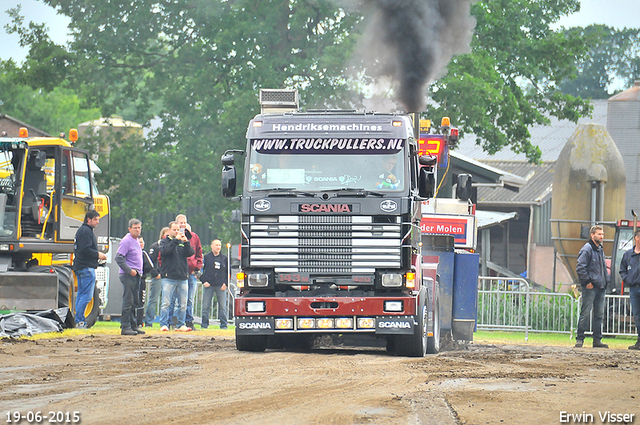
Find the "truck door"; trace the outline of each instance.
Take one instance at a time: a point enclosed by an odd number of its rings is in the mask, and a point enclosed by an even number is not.
[[[93,205],[93,189],[90,165],[88,153],[79,149],[69,148],[61,148],[56,170],[59,177],[56,181],[56,192],[60,194],[60,201],[57,225],[57,240],[64,241],[72,241],[77,231],[82,224],[86,213]]]

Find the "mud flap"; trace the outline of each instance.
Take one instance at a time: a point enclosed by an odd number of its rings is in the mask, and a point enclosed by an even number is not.
[[[4,272],[0,277],[0,310],[41,310],[54,309],[58,308],[58,275],[54,273],[12,272]]]
[[[380,316],[376,317],[376,327],[375,334],[380,335],[412,335],[414,332],[415,319],[413,315],[407,316]]]
[[[235,320],[236,332],[237,335],[275,335],[275,319],[272,317],[236,316]]]

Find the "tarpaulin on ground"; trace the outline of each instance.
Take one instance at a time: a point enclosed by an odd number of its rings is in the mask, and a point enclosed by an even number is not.
[[[65,328],[73,327],[73,318],[68,308],[60,308],[28,313],[13,313],[0,315],[0,337],[10,337],[31,336],[39,333],[56,332],[60,332]]]

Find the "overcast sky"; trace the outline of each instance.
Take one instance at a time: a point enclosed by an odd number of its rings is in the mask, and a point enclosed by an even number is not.
[[[18,5],[22,4],[22,13],[25,17],[26,22],[33,21],[39,23],[45,22],[50,30],[49,34],[53,41],[59,44],[65,43],[67,39],[67,27],[70,19],[56,14],[54,9],[36,0],[0,0],[0,43],[2,47],[0,51],[0,59],[7,59],[11,57],[17,62],[23,61],[28,51],[19,46],[18,36],[7,34],[4,27],[10,21],[5,11]],[[581,12],[564,18],[559,22],[559,26],[569,27],[578,26],[587,26],[594,23],[603,24],[621,29],[625,27],[632,28],[640,28],[640,0],[581,0]]]

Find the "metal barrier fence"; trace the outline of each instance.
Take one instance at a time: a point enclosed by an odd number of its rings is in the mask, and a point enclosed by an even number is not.
[[[570,294],[541,292],[532,291],[527,281],[521,278],[487,277],[479,277],[478,286],[478,306],[477,329],[485,330],[525,331],[525,341],[529,332],[568,333],[570,338],[574,337],[578,322],[581,298],[575,299]],[[607,295],[603,325],[603,335],[607,336],[622,335],[635,336],[636,332],[628,296],[612,295]],[[591,320],[589,329],[586,333],[591,334]]]
[[[227,293],[227,311],[228,325],[231,326],[235,325],[234,316],[234,302],[237,289],[236,288],[235,282],[229,282]],[[199,324],[201,323],[202,307],[202,295],[203,286],[199,283],[196,288],[196,292],[194,296],[194,310],[193,314],[194,318],[194,322]],[[218,306],[215,294],[212,300],[211,316],[210,325],[219,324],[218,313]],[[161,305],[162,301],[162,295],[160,292],[156,307],[156,317],[160,316]],[[147,304],[145,300],[145,312]]]

